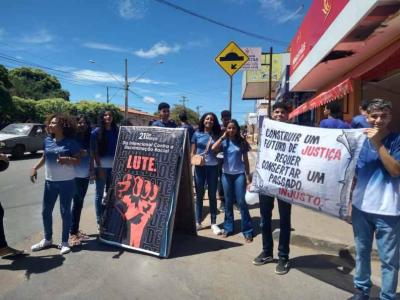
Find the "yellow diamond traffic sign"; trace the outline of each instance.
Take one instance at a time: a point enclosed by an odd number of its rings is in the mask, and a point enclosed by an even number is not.
[[[230,76],[234,75],[249,59],[245,52],[241,50],[239,46],[233,41],[227,45],[215,59],[216,63]]]

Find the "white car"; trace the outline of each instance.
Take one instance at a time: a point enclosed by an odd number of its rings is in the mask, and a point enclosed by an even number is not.
[[[16,158],[22,158],[25,152],[35,153],[40,150],[43,150],[43,146],[44,140],[46,136],[45,125],[37,123],[13,123],[0,130],[0,153],[10,154]]]

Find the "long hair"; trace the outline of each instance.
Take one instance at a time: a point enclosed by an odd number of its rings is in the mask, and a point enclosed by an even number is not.
[[[76,123],[74,119],[70,116],[68,114],[60,113],[55,113],[50,115],[46,117],[45,124],[47,128],[53,118],[57,118],[58,121],[58,125],[62,127],[62,130],[64,137],[70,138],[74,136],[76,132]],[[54,138],[54,134],[51,134],[52,138]]]
[[[80,119],[83,119],[86,125],[86,130],[83,132],[79,132],[77,129],[76,136],[78,140],[80,140],[85,147],[89,147],[90,143],[91,129],[91,123],[89,119],[86,115],[80,114],[82,115],[78,115],[76,119],[77,123],[78,123]]]
[[[107,150],[108,140],[106,134],[106,130],[104,120],[104,116],[107,112],[111,113],[112,117],[111,127],[111,131],[118,131],[118,128],[114,120],[114,115],[112,111],[110,110],[103,110],[99,115],[98,119],[98,123],[99,131],[97,137],[97,146],[98,152],[101,156],[105,154]]]
[[[232,119],[228,122],[228,126],[231,123],[233,123],[236,129],[236,131],[235,135],[232,140],[233,143],[240,147],[241,151],[248,151],[250,148],[250,146],[243,136],[242,136],[240,131],[240,127],[237,121],[238,120]],[[230,141],[230,139],[228,139],[227,142],[228,144]]]
[[[210,112],[203,114],[201,118],[200,118],[198,130],[203,133],[205,129],[204,122],[207,116],[210,115],[213,117],[214,121],[214,123],[211,132],[215,137],[219,137],[221,134],[221,128],[217,117],[214,113]]]

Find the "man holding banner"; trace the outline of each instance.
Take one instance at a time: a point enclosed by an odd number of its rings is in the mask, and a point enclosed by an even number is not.
[[[371,250],[375,233],[377,246],[381,264],[382,287],[381,288],[380,299],[395,299],[398,279],[399,266],[400,220],[400,134],[390,133],[388,126],[392,118],[391,111],[391,102],[381,99],[375,99],[369,102],[367,109],[367,120],[372,128],[365,129],[365,133],[368,138],[364,142],[357,165],[356,177],[357,181],[354,189],[352,203],[352,220],[356,251],[356,269],[354,277],[354,284],[358,292],[350,299],[369,299],[369,294],[372,284],[370,279],[371,271]]]
[[[263,250],[253,261],[253,265],[261,265],[273,261],[273,242],[271,222],[272,218],[272,211],[274,207],[274,196],[260,194],[259,196],[261,220],[261,226]],[[275,272],[276,274],[281,275],[286,274],[289,270],[290,267],[289,262],[289,249],[291,226],[291,204],[287,202],[283,201],[277,198],[280,218],[280,231],[278,251],[279,260]],[[276,121],[287,122],[288,118],[288,106],[284,103],[280,102],[273,105],[272,119]]]

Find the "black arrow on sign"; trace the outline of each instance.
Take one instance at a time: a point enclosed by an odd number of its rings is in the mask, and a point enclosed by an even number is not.
[[[231,64],[231,68],[232,70],[236,69],[236,65],[238,64]]]

